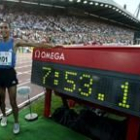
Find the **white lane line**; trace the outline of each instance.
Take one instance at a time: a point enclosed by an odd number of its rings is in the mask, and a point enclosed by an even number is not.
[[[39,98],[45,94],[45,91],[42,92],[31,98],[30,97],[30,101],[29,99],[19,104],[18,107],[18,108],[22,109],[20,108],[24,107],[30,102],[34,101]],[[13,109],[10,109],[6,111],[7,116],[8,115],[11,114],[12,110]],[[2,114],[0,114],[0,119],[2,116]]]
[[[31,63],[33,62],[31,61],[19,61],[21,62],[17,61],[16,65],[20,64]]]
[[[23,73],[21,72],[17,72],[17,75],[21,75]]]
[[[28,74],[31,73],[31,70],[23,72],[17,72],[17,76],[18,75]]]
[[[18,62],[23,63],[32,62],[32,58],[29,59],[31,60],[27,59],[20,59],[20,61],[17,57],[17,64]]]
[[[18,84],[18,87],[25,85],[31,82],[30,80],[27,81],[20,84]]]
[[[30,73],[27,73],[27,75],[31,75],[31,71]]]
[[[31,99],[30,97],[30,101],[29,99],[25,101],[18,105],[19,108],[23,107],[28,103],[33,101],[37,99],[45,94],[45,91],[44,91],[40,93],[35,96],[34,95]]]
[[[31,67],[33,65],[23,65],[25,66],[21,66],[14,68],[17,69],[28,67]]]
[[[19,84],[17,85],[24,83],[22,82],[27,82],[31,80],[31,78],[29,78],[25,80],[18,80]]]

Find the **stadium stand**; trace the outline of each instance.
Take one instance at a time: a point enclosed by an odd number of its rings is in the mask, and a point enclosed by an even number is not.
[[[133,44],[134,32],[138,30],[140,22],[136,19],[128,12],[123,9],[113,1],[102,1],[100,0],[96,1],[92,1],[88,4],[84,4],[85,1],[78,2],[74,0],[70,1],[63,0],[63,1],[50,0],[46,1],[40,0],[41,1],[34,0],[26,1],[12,2],[2,0],[1,4],[0,15],[0,20],[4,19],[9,21],[14,31],[13,37],[22,38],[26,40],[34,40],[38,42],[50,42],[56,44],[79,44],[84,43],[84,44],[88,43],[97,44]],[[75,15],[77,10],[78,15]],[[42,10],[44,12],[37,12]],[[92,5],[95,8],[91,8]],[[125,17],[127,19],[127,23],[126,21]],[[72,8],[72,12],[70,12]],[[53,7],[53,13],[52,9]]]

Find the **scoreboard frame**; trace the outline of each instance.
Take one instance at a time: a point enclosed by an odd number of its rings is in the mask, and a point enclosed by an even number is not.
[[[123,79],[119,86],[116,86],[121,88],[122,94],[122,102],[117,103],[123,108],[125,107],[126,109],[112,108],[111,104],[107,106],[107,105],[103,103],[105,94],[98,92],[98,98],[101,103],[95,101],[91,102],[91,100],[84,100],[90,102],[94,105],[96,104],[104,108],[105,110],[109,108],[114,109],[116,113],[122,112],[128,117],[128,121],[127,140],[138,140],[139,129],[140,123],[140,115],[132,112],[126,111],[131,105],[127,104],[128,96],[131,93],[133,96],[133,90],[129,93],[129,86],[130,89],[135,87],[136,83],[132,84],[136,79],[138,85],[139,85],[140,69],[139,61],[140,59],[140,48],[136,47],[126,46],[88,46],[84,47],[56,48],[51,49],[41,48],[35,48],[33,52],[33,61],[32,74],[31,81],[36,84],[46,87],[45,102],[45,108],[44,113],[47,118],[50,114],[51,98],[52,91],[56,86],[56,91],[62,93],[61,95],[62,97],[65,93],[64,91],[72,93],[76,91],[76,86],[84,92],[79,93],[83,96],[91,96],[91,90],[94,90],[94,88],[90,86],[93,85],[93,78],[94,76],[94,81],[100,79],[108,74],[108,75],[113,77],[118,78],[118,76]],[[90,91],[87,93],[85,89],[77,86],[74,79],[70,78],[71,76],[75,76],[75,78],[79,74],[82,69],[83,73],[79,75],[79,80],[80,78],[82,82],[82,78],[87,80],[86,85],[83,83],[80,84]],[[63,91],[58,89],[61,87],[59,86],[60,81],[68,86],[63,89]],[[136,96],[138,98],[139,96],[138,91],[136,95],[133,99],[133,102],[130,104],[136,104],[135,100]],[[78,99],[78,96],[74,97],[67,93],[66,96]],[[54,86],[50,85],[49,84],[52,78]],[[94,69],[93,76],[89,71]],[[62,74],[59,73],[59,69],[64,74],[62,79]],[[51,75],[50,79],[46,83],[48,76]],[[106,79],[103,84],[107,84]],[[41,75],[41,79],[40,79],[34,77],[40,77]],[[85,98],[79,98],[81,101]],[[59,79],[59,75],[61,75],[61,79]],[[62,66],[61,70],[58,68]],[[36,76],[40,73],[42,73],[38,76]],[[66,70],[64,66],[66,66]],[[43,74],[43,70],[45,73]],[[111,89],[115,87],[115,85]],[[137,107],[137,105],[134,106]],[[41,67],[40,65],[41,62]],[[112,98],[114,97],[109,97]]]

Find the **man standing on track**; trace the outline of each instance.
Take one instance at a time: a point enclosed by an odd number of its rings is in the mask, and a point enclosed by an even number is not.
[[[5,99],[6,89],[7,89],[9,96],[11,106],[13,111],[14,121],[13,133],[17,135],[20,131],[20,127],[18,119],[18,108],[16,100],[16,96],[17,86],[18,82],[15,69],[16,57],[16,52],[18,47],[34,47],[32,46],[37,47],[41,46],[42,47],[46,47],[50,48],[53,47],[52,45],[48,44],[35,43],[27,42],[23,40],[15,39],[11,38],[10,33],[10,24],[9,24],[6,22],[2,22],[0,25],[0,30],[2,38],[0,41],[0,106],[3,116],[1,122],[1,126],[3,126],[3,127],[7,125],[7,119],[5,109]]]

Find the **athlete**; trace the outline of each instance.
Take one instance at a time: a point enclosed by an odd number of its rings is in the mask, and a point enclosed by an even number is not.
[[[20,127],[18,117],[18,108],[16,100],[16,96],[17,86],[18,82],[15,69],[16,59],[16,54],[18,47],[41,47],[47,47],[49,48],[54,47],[50,44],[34,43],[29,42],[19,39],[13,39],[10,35],[10,24],[9,24],[5,21],[0,24],[0,34],[2,38],[1,37],[0,44],[0,106],[3,116],[1,120],[1,126],[3,126],[3,127],[7,125],[7,119],[5,109],[5,100],[6,88],[7,90],[9,95],[10,103],[12,108],[14,119],[13,133],[17,135],[20,131]]]

